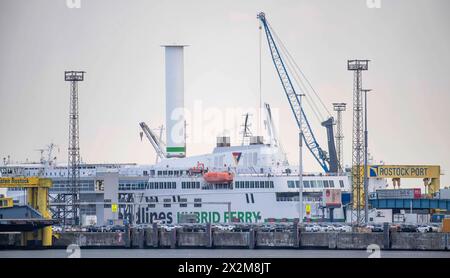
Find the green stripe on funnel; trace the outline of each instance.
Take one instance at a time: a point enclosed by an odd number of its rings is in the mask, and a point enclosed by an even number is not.
[[[181,152],[185,152],[185,147],[168,147],[167,146],[166,151],[170,153],[173,152],[177,152],[177,153]]]

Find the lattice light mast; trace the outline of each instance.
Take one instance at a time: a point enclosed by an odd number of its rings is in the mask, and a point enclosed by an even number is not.
[[[80,156],[79,133],[79,124],[78,101],[78,82],[84,80],[84,71],[65,71],[65,81],[70,82],[70,101],[69,124],[69,133],[68,156],[68,188],[65,200],[66,204],[65,205],[64,223],[69,222],[74,225],[79,225],[80,215],[79,199],[80,183]]]
[[[344,136],[343,133],[342,116],[342,112],[347,110],[346,109],[346,103],[333,103],[333,107],[337,114],[336,117],[336,138],[335,136],[337,153],[338,167],[338,173],[342,173],[344,169],[343,144],[343,140]]]
[[[369,60],[348,60],[348,70],[354,72],[353,93],[353,122],[352,145],[352,185],[353,209],[356,213],[356,222],[359,225],[363,224],[365,216],[361,214],[364,204],[364,188],[363,173],[362,169],[364,161],[364,125],[363,121],[364,117],[363,111],[362,82],[362,71],[368,70],[368,66]],[[352,212],[352,222],[355,222],[354,219],[355,215]]]

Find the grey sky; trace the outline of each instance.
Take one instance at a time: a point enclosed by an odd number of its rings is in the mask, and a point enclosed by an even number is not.
[[[446,0],[382,0],[380,9],[368,9],[365,0],[337,0],[210,1],[169,1],[81,0],[81,9],[68,9],[65,0],[0,0],[0,156],[12,155],[13,161],[38,160],[39,154],[34,150],[53,142],[60,146],[59,161],[67,161],[69,88],[62,78],[64,70],[87,70],[86,80],[80,85],[80,136],[82,157],[85,162],[123,162],[154,163],[154,153],[147,141],[140,142],[138,122],[144,120],[154,127],[164,123],[164,52],[159,45],[174,42],[190,44],[185,53],[185,106],[193,110],[194,102],[201,100],[204,108],[213,107],[224,110],[228,107],[257,107],[259,103],[258,90],[259,33],[256,13],[265,11],[268,19],[330,109],[332,102],[347,102],[349,106],[344,118],[345,136],[345,160],[349,165],[351,157],[351,131],[352,73],[346,70],[346,59],[371,59],[371,63],[363,78],[364,87],[373,89],[369,105],[370,149],[375,159],[391,164],[440,164],[445,172],[450,168],[449,147],[450,131],[448,106],[450,102],[449,54],[450,44],[450,2]],[[263,78],[263,99],[280,112],[280,136],[292,164],[297,162],[297,129],[273,67],[266,44],[263,40],[262,66]],[[199,142],[187,146],[189,155],[210,152],[214,145]],[[322,127],[313,119],[314,129],[325,148],[326,137]],[[318,166],[307,153],[305,171],[319,171]],[[450,177],[443,176],[443,185],[449,185]]]

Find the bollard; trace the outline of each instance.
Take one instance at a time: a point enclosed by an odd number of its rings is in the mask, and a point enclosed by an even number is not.
[[[135,229],[133,228],[128,228],[127,232],[129,240],[128,240],[127,244],[128,248],[133,248],[134,241],[134,237]]]
[[[450,250],[450,233],[445,233],[446,250]]]
[[[156,223],[153,223],[152,228],[152,244],[154,248],[158,248],[159,246],[159,236],[158,227]]]
[[[127,227],[126,225],[125,232],[125,242],[126,242],[125,246],[128,248],[132,248],[132,243],[131,230],[128,225]]]
[[[298,223],[296,220],[293,225],[293,236],[294,244],[294,248],[299,248],[300,244],[299,235],[300,232],[298,228],[299,226],[298,227]]]
[[[256,239],[255,235],[255,231],[252,227],[249,232],[249,240],[248,245],[249,243],[249,249],[254,249],[255,247],[255,243]]]
[[[336,249],[337,247],[337,241],[338,233],[336,232],[330,232],[332,233],[328,233],[328,248],[331,249]]]
[[[212,240],[213,236],[212,238],[212,228],[211,223],[207,223],[206,228],[207,238],[207,242],[206,247],[208,248],[212,248],[213,245]]]
[[[147,241],[148,237],[148,234],[150,230],[150,228],[144,228],[143,231],[144,231],[143,234],[143,239],[144,237],[143,243],[143,247],[144,249],[149,247],[148,240]]]
[[[170,247],[171,249],[175,249],[177,246],[177,235],[176,231],[177,231],[175,227],[171,232],[170,238],[170,242],[171,246]]]
[[[384,239],[383,237],[384,243],[384,249],[390,249],[390,229],[389,223],[385,222],[383,223],[383,227]]]
[[[138,245],[140,249],[143,249],[145,244],[145,234],[144,229],[140,229],[139,232],[139,245]]]

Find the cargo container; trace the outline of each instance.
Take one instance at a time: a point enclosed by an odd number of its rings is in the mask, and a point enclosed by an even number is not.
[[[350,203],[351,201],[351,193],[343,192],[342,193],[341,198],[343,206],[344,205],[346,205]]]
[[[431,216],[431,222],[437,223],[441,223],[442,221],[445,217],[445,215],[443,214],[434,214],[432,215]]]
[[[445,233],[450,233],[450,218],[444,218],[442,222],[442,232]]]
[[[379,199],[417,199],[421,198],[421,189],[419,188],[410,188],[408,189],[388,189],[376,190],[376,197]]]

